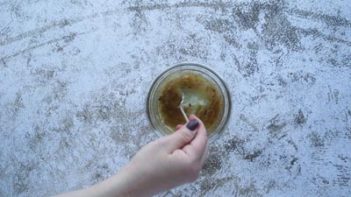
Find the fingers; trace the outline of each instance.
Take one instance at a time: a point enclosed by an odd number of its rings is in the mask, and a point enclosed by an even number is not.
[[[183,125],[184,124],[179,124],[176,126],[176,130],[179,130]]]
[[[207,137],[207,133],[206,129],[204,125],[200,119],[193,115],[192,115],[188,118],[191,119],[195,119],[200,122],[196,137],[191,141],[189,148],[187,148],[188,153],[195,159],[198,159],[205,160],[205,156],[204,156],[206,152],[208,139]]]
[[[172,152],[176,150],[176,149],[180,149],[191,142],[195,136],[198,130],[200,123],[197,119],[190,119],[188,123],[179,128],[176,132],[168,136],[167,135],[166,141],[167,143],[166,144],[168,152]]]

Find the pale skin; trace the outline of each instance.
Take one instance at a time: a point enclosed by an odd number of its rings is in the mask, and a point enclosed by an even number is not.
[[[199,124],[192,132],[186,125],[178,125],[175,133],[158,139],[146,145],[134,156],[130,162],[115,175],[102,182],[85,189],[62,194],[57,196],[64,197],[93,197],[97,196],[116,197],[120,196],[141,197],[148,197],[186,183],[192,182],[196,180],[207,156],[208,139],[206,129],[202,121],[192,114],[188,120],[197,120]]]

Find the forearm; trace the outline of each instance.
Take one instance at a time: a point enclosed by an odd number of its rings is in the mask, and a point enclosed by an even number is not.
[[[121,196],[126,197],[130,196],[131,197],[139,196],[141,197],[145,196],[150,196],[152,195],[151,191],[146,188],[147,187],[143,180],[143,177],[138,176],[136,171],[129,165],[127,165],[118,173],[102,182],[87,188],[79,190],[58,195],[58,197],[96,197],[100,196],[113,197],[119,197]]]
[[[148,186],[147,179],[141,174],[140,169],[136,169],[131,163],[126,166],[117,174],[104,181],[90,188],[99,195],[97,196],[118,197],[145,197],[152,196],[153,192]]]
[[[93,197],[98,196],[117,197],[121,196],[132,197],[147,197],[183,184],[189,182],[195,181],[198,176],[202,166],[206,158],[207,144],[207,135],[206,130],[202,122],[194,116],[189,116],[190,121],[181,127],[174,133],[168,136],[163,137],[150,143],[145,146],[135,155],[130,163],[120,170],[118,174],[104,181],[89,188],[61,195],[65,197],[79,197],[84,196]]]

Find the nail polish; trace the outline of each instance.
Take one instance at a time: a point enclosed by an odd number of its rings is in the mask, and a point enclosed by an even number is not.
[[[199,122],[195,119],[193,119],[189,121],[186,126],[189,130],[193,131],[199,126]]]

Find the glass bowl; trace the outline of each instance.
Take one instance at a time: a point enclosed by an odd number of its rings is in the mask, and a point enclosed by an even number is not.
[[[182,112],[174,107],[174,111],[169,113],[174,113],[174,118],[167,117],[167,113],[164,112],[165,99],[171,99],[168,103],[174,102],[174,106],[179,106],[181,99],[184,94],[193,95],[191,98],[204,98],[206,101],[211,100],[208,102],[204,102],[200,99],[188,99],[189,107],[184,111],[188,111],[187,115],[194,114],[202,117],[204,123],[207,128],[208,136],[211,141],[217,138],[223,131],[229,119],[231,106],[229,92],[223,80],[213,71],[202,65],[194,63],[184,63],[173,66],[159,75],[153,83],[147,99],[147,106],[148,116],[152,126],[154,127],[161,136],[167,135],[175,131],[175,127],[174,123],[182,124],[186,123],[185,119],[180,118],[179,115]],[[181,94],[174,96],[169,90],[173,87],[178,87],[179,85]],[[200,89],[204,89],[203,94],[196,94],[194,93]],[[189,78],[194,79],[196,83],[183,81],[189,79]],[[186,83],[193,85],[191,86],[192,90],[188,91]],[[210,100],[213,98],[209,92],[214,92],[215,99]],[[210,106],[216,106],[214,111]],[[208,118],[207,111],[210,116],[215,118]],[[196,109],[195,113],[191,113],[195,109]],[[204,105],[197,104],[199,103]]]

